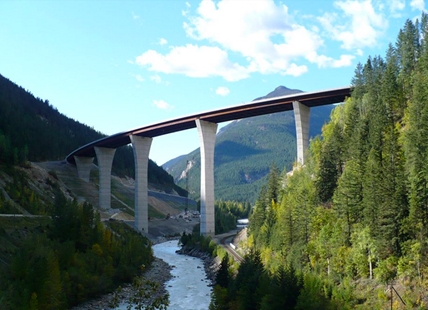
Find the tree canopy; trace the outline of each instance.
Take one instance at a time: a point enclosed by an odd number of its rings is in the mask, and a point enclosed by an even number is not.
[[[370,56],[364,64],[357,65],[352,83],[352,95],[344,104],[336,106],[329,122],[323,128],[321,137],[311,140],[307,165],[303,167],[297,166],[290,175],[283,173],[277,182],[278,191],[272,189],[274,174],[259,195],[250,218],[248,250],[251,256],[241,264],[236,278],[228,283],[243,283],[239,291],[230,284],[226,292],[214,289],[215,310],[226,304],[232,309],[245,309],[240,297],[244,294],[254,302],[251,309],[275,309],[277,303],[290,305],[280,309],[350,309],[356,307],[378,309],[387,305],[391,297],[385,293],[385,285],[396,285],[403,301],[411,308],[425,307],[426,278],[428,274],[428,84],[427,14],[423,14],[420,21],[407,21],[398,34],[397,41],[389,46],[385,57]],[[280,279],[291,278],[297,299],[292,302],[279,301],[290,289],[281,288]],[[245,269],[250,262],[263,264],[249,271]],[[264,270],[262,277],[259,270]]]

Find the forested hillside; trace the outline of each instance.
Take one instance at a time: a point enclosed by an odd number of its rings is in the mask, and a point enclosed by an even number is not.
[[[230,277],[214,290],[213,309],[427,309],[428,271],[428,86],[428,19],[425,13],[419,22],[407,21],[399,33],[395,44],[391,44],[384,57],[378,56],[369,57],[366,63],[356,66],[351,99],[334,109],[330,122],[323,127],[322,136],[312,141],[307,165],[297,168],[291,176],[280,175],[278,170],[272,169],[269,181],[261,192],[251,215],[247,248],[249,252],[236,277]]]
[[[47,101],[35,97],[29,92],[0,75],[0,164],[18,164],[27,161],[44,161],[63,160],[71,152],[81,146],[106,136],[88,126],[69,118],[62,114]],[[134,160],[131,146],[117,149],[113,164],[113,172],[121,176],[134,176]],[[166,191],[174,190],[182,195],[186,195],[185,191],[175,185],[172,177],[150,159],[149,166],[149,182],[162,185]]]
[[[234,121],[220,130],[217,135],[214,156],[214,167],[216,199],[237,201],[254,203],[258,193],[269,172],[269,166],[274,164],[282,169],[291,170],[297,155],[296,146],[296,134],[293,110],[285,112],[253,117]],[[163,166],[174,178],[179,185],[184,188],[188,185],[189,191],[193,198],[198,198],[200,190],[200,152],[198,148],[189,154],[167,163]],[[314,137],[319,134],[324,123],[328,121],[333,106],[323,106],[311,109],[310,124],[310,136]],[[273,92],[254,100],[288,95],[302,91],[279,86]]]
[[[61,114],[46,101],[42,101],[0,75],[0,280],[0,309],[67,309],[89,299],[111,292],[120,286],[130,282],[142,273],[142,266],[148,267],[154,259],[150,241],[125,223],[112,220],[102,222],[102,215],[87,201],[78,204],[77,194],[65,185],[54,170],[47,170],[29,161],[48,161],[63,160],[72,150],[93,140],[101,138],[102,134]],[[149,181],[152,187],[165,191],[185,192],[174,184],[172,177],[150,160],[149,165]],[[129,146],[117,150],[114,164],[115,172],[119,175],[133,174],[134,166],[132,150]],[[150,296],[155,288],[152,283],[151,289],[142,288],[150,283],[138,281],[137,289]],[[112,188],[114,192],[123,199],[118,188]],[[89,193],[90,189],[81,189],[85,193]],[[145,303],[146,298],[140,296]],[[95,186],[88,183],[88,187]]]
[[[44,206],[47,216],[33,217],[0,217],[0,289],[0,301],[1,309],[67,309],[91,298],[111,292],[119,286],[131,281],[140,274],[142,265],[149,266],[153,259],[150,241],[124,223],[113,221],[101,222],[100,216],[89,203],[78,204],[76,200],[67,200],[63,193],[52,183],[56,190],[54,203],[43,204],[38,194],[33,192],[30,196],[24,189],[20,194],[21,200],[31,200],[26,204],[36,208]],[[0,192],[0,211],[8,205]]]

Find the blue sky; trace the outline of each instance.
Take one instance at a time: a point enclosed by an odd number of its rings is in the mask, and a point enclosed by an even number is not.
[[[48,101],[62,113],[107,135],[158,122],[200,112],[247,102],[268,93],[280,85],[305,91],[314,91],[350,85],[357,63],[366,61],[368,56],[380,55],[384,56],[389,43],[395,43],[398,32],[406,20],[418,18],[426,6],[423,0],[340,0],[336,1],[312,0],[279,1],[269,0],[211,0],[185,1],[177,0],[105,1],[97,0],[17,1],[1,0],[0,5],[0,74],[33,93],[37,97]],[[155,138],[149,157],[160,165],[168,160],[196,149],[199,143],[196,129]]]

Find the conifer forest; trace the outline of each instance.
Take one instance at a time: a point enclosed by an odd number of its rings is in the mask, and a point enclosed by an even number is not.
[[[321,135],[311,140],[304,165],[295,164],[292,173],[272,165],[267,182],[259,193],[254,206],[242,202],[218,201],[216,207],[216,234],[235,227],[236,219],[251,214],[246,239],[238,246],[244,250],[243,261],[237,264],[222,250],[216,249],[213,243],[196,233],[182,236],[182,244],[197,244],[213,254],[222,254],[211,297],[210,310],[345,309],[428,309],[428,38],[428,15],[423,13],[419,20],[408,20],[399,32],[395,43],[391,43],[384,56],[370,56],[365,63],[358,64],[351,82],[352,96],[332,110],[330,121],[323,126]],[[47,203],[30,191],[21,173],[12,166],[25,165],[28,160],[62,159],[65,155],[63,147],[53,148],[48,155],[49,147],[42,147],[34,136],[35,130],[20,131],[15,127],[19,120],[37,127],[47,125],[48,114],[58,112],[41,113],[50,103],[37,100],[38,104],[29,104],[44,117],[17,116],[11,99],[4,94],[18,90],[11,88],[0,96],[0,112],[11,117],[0,126],[0,172],[10,175],[10,181],[0,193],[0,213],[16,213],[10,199],[37,217],[21,230],[0,225],[0,239],[3,247],[0,252],[0,309],[67,309],[84,301],[112,291],[130,280],[153,261],[151,242],[127,226],[114,221],[103,222],[90,204],[68,199],[58,190],[52,203]],[[172,177],[152,162],[152,182],[174,188]],[[82,139],[100,138],[101,134],[84,127]],[[80,145],[87,140],[73,141],[70,132],[62,132],[59,137],[70,137],[69,143]],[[16,231],[17,244],[9,243],[9,231]],[[50,139],[59,145],[60,141],[50,137],[51,131],[46,129],[39,132]],[[118,174],[129,174],[128,167],[124,162]],[[130,149],[125,149],[123,158],[132,158]],[[32,102],[35,98],[25,97],[24,101]],[[5,199],[6,190],[10,197]]]
[[[357,65],[352,82],[352,96],[332,111],[330,122],[323,127],[322,136],[311,140],[305,165],[295,167],[292,174],[287,175],[272,167],[268,183],[260,193],[250,218],[246,258],[235,271],[227,261],[222,264],[222,268],[228,270],[214,289],[211,309],[426,309],[428,302],[428,64],[428,17],[425,13],[419,21],[407,21],[399,33],[395,44],[390,44],[385,56],[370,56],[364,64]]]

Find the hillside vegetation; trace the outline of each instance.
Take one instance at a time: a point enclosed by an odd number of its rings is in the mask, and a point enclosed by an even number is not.
[[[261,188],[269,172],[269,167],[274,164],[281,169],[291,170],[297,155],[296,144],[296,135],[294,115],[292,111],[253,117],[234,121],[220,130],[216,138],[214,158],[215,193],[216,199],[229,200],[254,203]],[[184,188],[188,185],[190,194],[193,198],[198,198],[200,190],[200,152],[198,148],[189,154],[162,165],[174,178],[178,185]],[[321,133],[321,128],[330,116],[333,106],[324,106],[311,109],[310,124],[310,136],[314,137]],[[266,96],[257,99],[268,98],[293,94],[301,91],[280,86]]]
[[[30,161],[36,162],[45,161],[62,160],[74,150],[92,141],[105,137],[105,135],[79,122],[69,118],[62,114],[47,101],[35,97],[29,92],[0,75],[0,113],[1,117],[0,128],[0,164],[20,164]],[[187,196],[186,191],[175,185],[173,178],[154,162],[149,160],[149,183],[156,184],[166,192],[175,192],[183,196]],[[134,177],[134,160],[132,148],[128,146],[117,149],[113,164],[113,172],[120,176]]]
[[[407,21],[397,38],[395,45],[390,45],[385,57],[369,57],[366,63],[357,66],[353,80],[352,98],[334,109],[330,122],[323,127],[322,137],[311,141],[308,164],[294,170],[292,175],[281,175],[273,170],[265,189],[261,192],[251,215],[247,250],[250,254],[239,268],[238,275],[222,286],[215,288],[214,309],[427,309],[428,271],[428,43],[428,16],[423,14],[420,22]]]
[[[85,125],[64,116],[51,106],[47,100],[43,101],[0,75],[0,298],[0,309],[66,309],[97,296],[111,292],[119,286],[130,282],[142,272],[142,266],[149,266],[153,259],[150,241],[123,222],[110,219],[133,220],[134,210],[133,154],[130,146],[117,149],[113,165],[112,190],[112,209],[104,211],[97,210],[99,181],[98,170],[94,164],[89,183],[77,178],[76,168],[63,160],[72,150],[104,135]],[[176,194],[186,195],[185,191],[174,184],[172,177],[150,160],[149,164],[149,216],[153,219],[165,218],[167,214],[178,214],[186,207],[196,209],[196,202]],[[151,221],[165,224],[153,232],[158,234],[175,233],[181,229],[191,229],[194,224],[178,223],[171,224],[164,221]]]
[[[8,165],[0,165],[0,276],[0,303],[2,309],[67,309],[74,305],[104,293],[110,292],[125,282],[129,282],[141,272],[141,265],[149,265],[153,259],[149,240],[139,234],[126,224],[114,221],[102,221],[103,216],[86,201],[79,203],[74,194],[59,178],[54,171],[48,171],[28,162],[24,167],[16,167]]]

